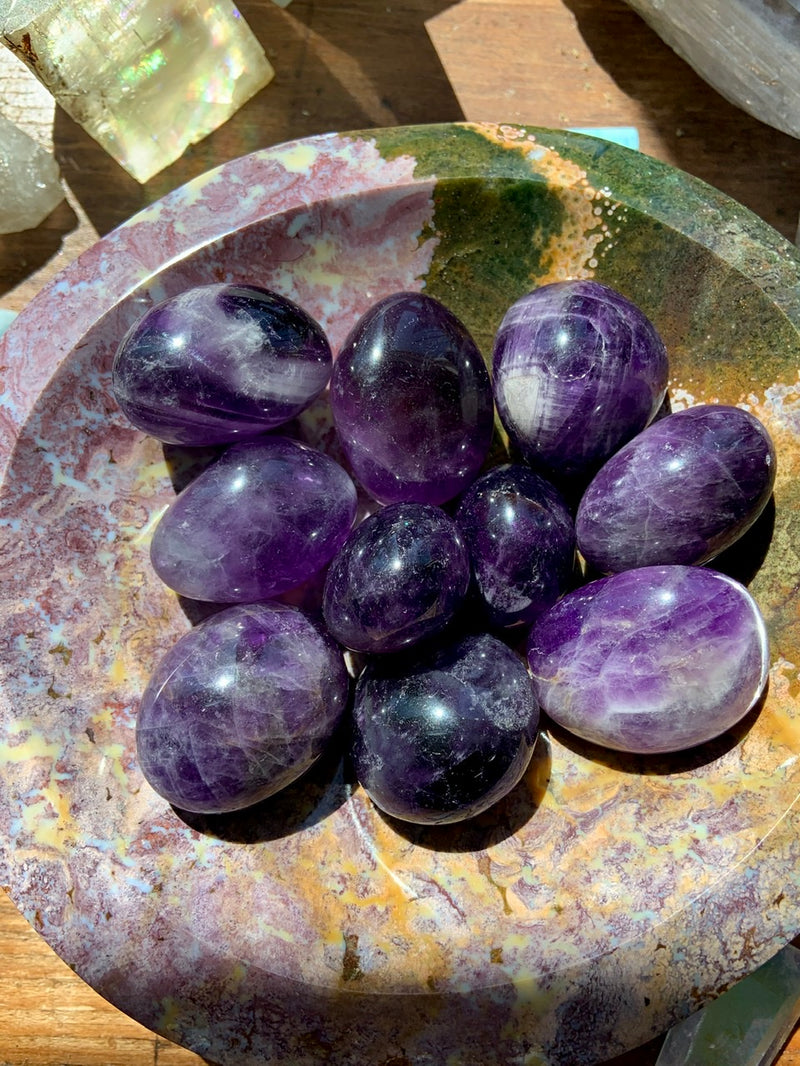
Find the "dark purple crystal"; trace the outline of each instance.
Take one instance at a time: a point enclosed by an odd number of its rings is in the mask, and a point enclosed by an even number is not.
[[[485,605],[490,626],[503,628],[529,623],[566,591],[573,577],[575,560],[575,535],[572,517],[562,497],[551,483],[523,465],[513,464],[495,468],[477,480],[463,497],[455,517],[466,541],[478,590]]]
[[[446,626],[463,600],[469,587],[470,571],[467,549],[456,525],[440,508],[432,505],[405,503],[388,506],[366,518],[351,534],[330,565],[325,582],[323,610],[326,623],[332,635],[346,647],[366,653],[398,651],[440,631]]]
[[[564,596],[534,623],[529,637],[528,660],[538,700],[551,719],[578,736],[611,749],[644,754],[677,751],[708,741],[735,725],[755,705],[766,683],[769,666],[768,640],[765,626],[755,601],[744,587],[727,576],[701,567],[664,566],[638,568],[595,581]]]
[[[156,527],[151,546],[151,560],[156,573],[172,590],[192,599],[224,603],[251,602],[272,597],[302,584],[321,570],[341,547],[352,527],[357,503],[355,486],[346,472],[330,457],[296,441],[278,436],[232,446],[176,497]]]
[[[166,443],[201,445],[250,439],[290,420],[308,406],[327,384],[332,366],[332,352],[323,330],[305,311],[283,296],[253,285],[214,284],[191,288],[153,307],[130,329],[116,353],[112,375],[113,392],[120,407],[133,424]]]
[[[528,673],[518,656],[493,636],[473,636],[411,660],[406,656],[374,660],[359,677],[354,702],[353,760],[358,779],[375,804],[386,813],[403,820],[423,824],[454,822],[476,815],[506,795],[520,780],[528,765],[538,730],[539,712]]]
[[[587,478],[620,446],[644,428],[656,414],[666,392],[668,368],[665,346],[651,322],[635,304],[613,289],[593,281],[581,280],[547,284],[522,297],[508,310],[497,333],[493,358],[494,390],[499,415],[510,436],[532,466],[552,478],[569,480]]]
[[[579,505],[576,517],[577,544],[587,561],[602,574],[638,567],[661,564],[701,564],[710,560],[740,537],[754,522],[770,498],[776,473],[776,458],[773,443],[761,422],[744,409],[723,405],[702,405],[674,413],[654,423],[607,461],[589,485]]]
[[[381,300],[365,314],[350,333],[336,361],[331,380],[331,404],[337,430],[356,477],[370,494],[383,503],[408,501],[440,504],[458,495],[476,475],[487,454],[493,431],[493,398],[488,371],[480,352],[462,323],[438,301],[424,294],[400,293]]]
[[[193,812],[218,813],[242,809],[284,788],[309,768],[330,742],[347,703],[348,680],[342,654],[330,638],[297,609],[279,604],[256,604],[231,607],[207,619],[179,639],[158,664],[143,695],[136,723],[137,753],[142,772],[155,791],[178,808]]]

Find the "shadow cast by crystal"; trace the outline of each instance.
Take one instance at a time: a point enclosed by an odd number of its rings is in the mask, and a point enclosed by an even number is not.
[[[775,526],[776,510],[774,496],[771,496],[764,509],[751,527],[728,548],[707,564],[709,568],[723,573],[746,586],[751,583],[765,562],[771,544]]]

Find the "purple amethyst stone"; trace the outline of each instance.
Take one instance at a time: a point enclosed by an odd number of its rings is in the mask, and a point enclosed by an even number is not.
[[[504,628],[530,623],[566,591],[573,579],[575,560],[575,533],[572,517],[561,495],[550,482],[523,465],[513,464],[495,468],[477,480],[465,494],[458,508],[456,519],[467,544],[477,587],[492,627]]]
[[[154,790],[175,807],[191,812],[218,813],[238,810],[262,800],[290,784],[312,765],[331,740],[347,703],[348,679],[342,654],[330,638],[297,609],[279,604],[255,604],[229,608],[205,620],[178,640],[158,664],[143,695],[136,723],[137,753],[142,772]]]
[[[327,573],[324,591],[323,612],[330,633],[344,646],[367,654],[401,650],[444,629],[466,596],[470,580],[468,552],[456,525],[438,506],[409,503],[390,505],[366,518],[351,534],[333,560]]]
[[[771,497],[776,471],[775,449],[767,431],[760,421],[743,409],[717,404],[698,406],[674,413],[650,426],[607,461],[589,485],[577,509],[576,530],[580,552],[598,572],[607,573],[656,564],[701,564],[709,561],[739,538],[754,522]]]
[[[222,603],[244,603],[274,597],[309,580],[330,561],[350,532],[357,508],[356,489],[348,474],[330,457],[296,441],[277,436],[231,446],[214,464],[206,469],[177,496],[158,523],[151,543],[151,562],[160,579],[179,594],[192,599]]]
[[[768,636],[759,609],[746,588],[727,576],[701,567],[663,566],[636,569],[597,580],[564,596],[534,623],[529,637],[528,660],[538,700],[550,718],[579,737],[605,747],[631,753],[654,754],[686,749],[713,739],[741,720],[760,698],[769,670]]]
[[[472,636],[412,659],[405,655],[374,660],[359,677],[354,698],[352,755],[358,780],[376,805],[386,813],[409,823],[432,824],[460,821],[482,812],[507,794],[521,779],[529,763],[538,730],[539,711],[524,662],[504,644],[490,635]]]
[[[119,406],[134,425],[164,442],[188,445],[202,445],[250,439],[295,417],[323,390],[330,376],[333,355],[323,330],[305,311],[283,296],[254,285],[213,284],[191,288],[154,306],[129,330],[116,353],[112,373],[112,388]]]
[[[499,416],[510,436],[529,463],[547,477],[573,481],[587,478],[618,448],[646,426],[656,414],[666,392],[668,368],[666,348],[652,323],[636,305],[613,289],[591,280],[555,282],[538,288],[513,304],[501,322],[495,341],[493,360],[494,390]]]
[[[440,504],[456,496],[473,480],[487,455],[493,432],[493,398],[489,375],[481,353],[462,323],[443,305],[428,295],[400,292],[376,303],[359,321],[348,336],[335,363],[331,380],[331,404],[336,427],[353,472],[368,493],[382,503],[409,502]]]

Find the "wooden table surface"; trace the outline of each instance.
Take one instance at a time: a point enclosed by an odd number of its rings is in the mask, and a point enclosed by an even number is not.
[[[462,119],[512,121],[547,126],[636,126],[642,150],[707,180],[760,215],[790,240],[795,240],[800,212],[800,143],[756,121],[718,96],[620,0],[296,0],[285,11],[268,0],[243,0],[239,5],[277,71],[274,81],[221,128],[144,186],[138,185],[53,103],[15,58],[0,48],[0,110],[54,149],[67,189],[67,200],[36,230],[0,238],[0,306],[18,311],[59,270],[102,235],[152,201],[210,167],[260,147],[319,132]],[[202,1066],[198,1056],[156,1037],[111,1007],[83,984],[32,930],[0,892],[0,1066]],[[658,1042],[615,1061],[618,1066],[651,1066],[659,1050]],[[797,1030],[778,1060],[781,1066],[800,1066],[800,1034]]]

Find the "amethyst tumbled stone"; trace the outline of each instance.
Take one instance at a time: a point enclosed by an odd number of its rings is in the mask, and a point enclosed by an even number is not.
[[[567,594],[534,623],[529,637],[528,662],[542,709],[559,725],[588,741],[625,752],[645,754],[664,753],[690,748],[720,735],[742,719],[757,702],[765,686],[769,665],[767,632],[758,607],[746,589],[728,576],[700,567],[666,566],[641,568],[602,578]]]
[[[657,413],[667,389],[668,363],[665,347],[653,324],[637,306],[617,291],[594,281],[578,280],[546,284],[513,303],[503,318],[495,340],[493,366],[495,398],[502,423],[528,462],[545,475],[569,481],[586,479],[621,445],[643,429]]]
[[[502,628],[529,623],[566,591],[574,575],[575,555],[575,533],[572,517],[561,495],[550,482],[520,463],[496,467],[478,479],[465,494],[456,513],[456,521],[467,543],[476,583],[491,626]]]
[[[577,543],[586,560],[600,573],[616,572],[634,567],[661,564],[701,564],[709,561],[743,534],[752,525],[771,497],[776,471],[776,451],[765,426],[749,412],[736,407],[715,404],[694,407],[674,413],[648,427],[606,462],[587,488],[576,512]]]
[[[294,440],[276,436],[232,446],[178,495],[157,524],[151,544],[151,562],[160,579],[181,595],[198,600],[223,603],[251,602],[275,596],[299,585],[316,575],[330,560],[344,542],[353,524],[357,503],[355,486],[347,473],[328,456]]]
[[[420,824],[456,822],[478,814],[506,795],[520,780],[529,763],[538,730],[539,711],[523,661],[503,643],[488,634],[468,637],[411,659],[406,655],[373,660],[358,679],[354,700],[352,753],[357,778],[378,808],[399,819]]]
[[[308,406],[328,383],[333,357],[324,331],[307,313],[285,297],[254,285],[213,284],[193,287],[152,307],[128,332],[116,352],[112,374],[112,387],[117,402],[132,424],[165,442],[189,445],[202,445],[250,439],[290,420]]]
[[[338,725],[347,703],[349,684],[342,653],[328,635],[296,608],[274,604],[237,605],[210,617],[180,638],[159,662],[143,694],[136,725],[137,753],[142,772],[155,791],[175,806],[191,812],[218,813],[241,809],[269,796],[296,780],[325,750]]]
[[[470,566],[466,546],[455,523],[437,506],[402,502],[388,506],[366,518],[350,535],[329,566],[324,588],[323,611],[328,630],[344,646],[367,654],[397,651],[443,630],[467,594],[470,578]]]
[[[413,502],[440,504],[456,496],[474,479],[488,452],[493,432],[493,397],[488,371],[480,352],[464,325],[436,299],[419,293],[400,293],[384,298],[366,312],[349,334],[335,363],[331,379],[331,404],[336,428],[355,475],[369,494],[382,503]]]

